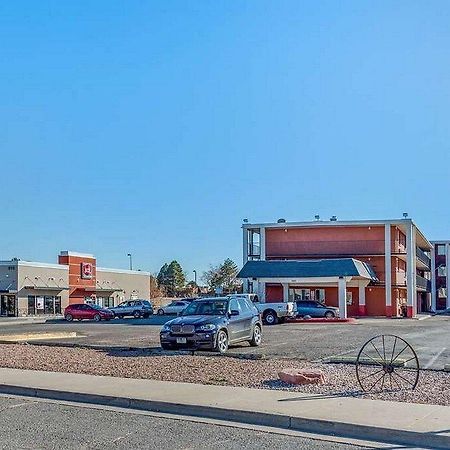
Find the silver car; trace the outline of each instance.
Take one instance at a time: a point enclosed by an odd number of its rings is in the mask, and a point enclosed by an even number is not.
[[[135,318],[138,318],[142,317],[147,318],[153,315],[153,308],[151,303],[147,300],[129,300],[121,303],[116,307],[108,308],[114,313],[115,317],[122,318],[126,316],[131,316]]]
[[[159,315],[172,314],[176,315],[182,312],[190,303],[191,302],[180,300],[177,300],[173,301],[169,304],[158,308],[157,313]]]

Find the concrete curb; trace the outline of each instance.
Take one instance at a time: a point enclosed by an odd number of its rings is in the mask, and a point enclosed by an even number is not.
[[[234,410],[218,407],[182,404],[114,396],[82,393],[0,384],[0,393],[5,394],[100,405],[164,413],[198,417],[272,427],[312,433],[393,444],[436,449],[450,449],[450,436],[441,435],[433,433],[425,433],[365,425],[306,418],[293,417],[288,415],[238,410]]]

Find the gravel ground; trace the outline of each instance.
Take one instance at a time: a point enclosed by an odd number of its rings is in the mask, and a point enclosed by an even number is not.
[[[194,356],[183,354],[155,355],[147,351],[114,351],[106,352],[88,349],[38,346],[23,344],[0,344],[0,367],[65,372],[171,381],[270,389],[277,389],[325,395],[355,396],[367,398],[418,403],[426,403],[450,406],[450,373],[430,371],[421,371],[418,387],[414,391],[388,392],[370,394],[363,394],[359,391],[355,373],[355,366],[344,364],[317,364],[291,359],[249,360],[218,356]],[[292,386],[279,381],[277,374],[281,368],[292,368],[297,369],[314,368],[323,370],[327,380],[323,385]]]

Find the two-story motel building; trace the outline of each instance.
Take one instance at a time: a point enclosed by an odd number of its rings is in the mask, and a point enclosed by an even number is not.
[[[330,221],[299,222],[288,223],[281,219],[276,223],[252,224],[246,222],[243,226],[243,268],[239,275],[244,281],[244,291],[258,293],[260,298],[269,301],[319,300],[340,307],[341,316],[415,316],[418,312],[427,311],[431,308],[431,278],[432,262],[430,256],[433,247],[411,219],[363,221],[339,221],[334,218]]]

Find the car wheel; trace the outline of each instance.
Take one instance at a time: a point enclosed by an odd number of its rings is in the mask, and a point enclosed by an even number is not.
[[[94,321],[99,322],[101,321],[101,316],[99,314],[95,314],[93,318],[94,318]]]
[[[151,315],[147,313],[143,315],[143,317],[144,319],[148,319],[150,316]]]
[[[264,317],[263,316],[264,322],[268,325],[274,325],[277,323],[278,319],[276,314],[275,311],[271,310],[265,312]]]
[[[330,318],[334,318],[335,316],[335,314],[333,312],[329,311],[328,310],[325,314],[325,318],[330,319]]]
[[[69,322],[73,321],[73,316],[71,314],[67,314],[65,317],[65,319]]]
[[[77,320],[81,322],[83,319],[79,318]]]
[[[217,336],[216,347],[216,351],[222,354],[226,353],[228,349],[228,337],[227,333],[223,330],[220,330]]]
[[[164,315],[164,310],[163,309],[159,309],[157,313],[159,315]]]
[[[133,317],[137,319],[140,318],[141,315],[139,311],[134,311],[133,316],[135,316]]]
[[[253,333],[253,337],[252,338],[249,342],[250,342],[250,345],[255,347],[260,345],[261,343],[262,338],[262,334],[260,325],[256,324],[254,327]]]

